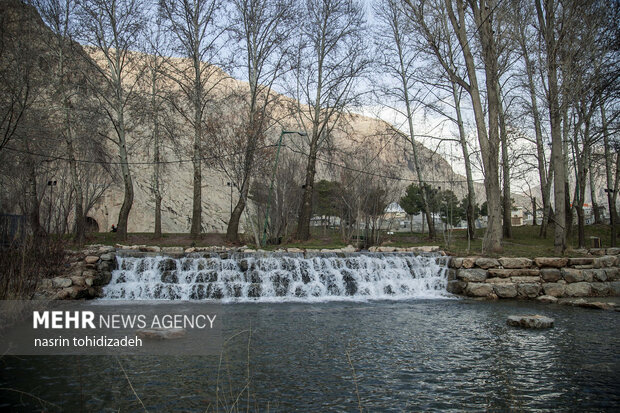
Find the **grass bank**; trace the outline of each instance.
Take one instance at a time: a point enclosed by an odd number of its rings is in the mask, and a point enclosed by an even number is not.
[[[465,230],[440,231],[435,239],[429,239],[427,234],[406,232],[390,234],[383,234],[382,239],[382,245],[398,247],[404,247],[428,245],[438,245],[444,250],[456,255],[480,254],[484,229],[476,230],[476,239],[468,243]],[[538,237],[539,227],[527,226],[513,227],[513,238],[503,240],[504,251],[501,256],[520,256],[529,257],[554,255],[553,250],[553,227],[549,228],[548,236],[544,238]],[[223,234],[204,234],[199,238],[194,240],[187,234],[169,233],[155,239],[151,233],[130,233],[126,241],[120,243],[128,245],[146,245],[196,247],[216,246],[227,245]],[[305,242],[291,242],[280,245],[269,245],[264,249],[271,250],[279,248],[332,249],[347,246],[342,242],[338,230],[326,230],[319,228],[314,228],[312,238]],[[585,228],[589,248],[590,244],[589,237],[600,237],[603,247],[609,247],[610,229],[607,225],[592,225]],[[115,233],[94,233],[89,235],[88,242],[109,245],[113,245],[119,242]],[[577,228],[575,227],[568,242],[569,249],[577,249]],[[573,251],[569,255],[576,255]]]

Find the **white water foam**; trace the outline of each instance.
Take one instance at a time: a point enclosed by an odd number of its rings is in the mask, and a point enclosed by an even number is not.
[[[130,300],[200,300],[277,302],[282,301],[323,301],[385,299],[398,300],[416,298],[449,298],[447,291],[447,265],[444,257],[403,254],[358,253],[345,255],[327,254],[318,254],[306,257],[302,254],[280,254],[260,255],[236,253],[223,256],[218,255],[175,258],[162,256],[148,257],[127,257],[117,256],[117,269],[113,271],[111,281],[103,290],[103,299]]]

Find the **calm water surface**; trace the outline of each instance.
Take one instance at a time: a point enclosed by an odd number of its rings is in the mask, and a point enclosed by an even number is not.
[[[229,409],[271,411],[359,411],[359,403],[366,411],[460,411],[464,410],[589,411],[618,411],[620,407],[620,312],[608,312],[526,302],[480,302],[465,300],[412,300],[363,302],[231,304],[223,305],[226,329],[224,336],[231,337],[221,357],[102,357],[74,356],[3,358],[0,362],[0,404],[1,411],[144,411],[143,407],[132,392],[121,365],[148,411],[223,411]],[[509,314],[543,313],[556,319],[556,328],[540,331],[514,329],[504,323]],[[6,388],[31,393],[54,405],[47,404]],[[252,331],[248,352],[248,333],[235,334],[248,329]],[[246,386],[249,369],[250,385]]]

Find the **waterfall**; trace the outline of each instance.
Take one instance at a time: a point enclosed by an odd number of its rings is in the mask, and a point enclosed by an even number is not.
[[[395,253],[368,253],[330,254],[309,252],[305,254],[278,253],[268,254],[233,253],[227,254],[194,255],[178,258],[163,256],[151,256],[139,257],[117,256],[117,269],[113,271],[111,281],[103,290],[103,299],[136,299],[254,301],[318,301],[352,299],[388,299],[437,298],[446,296],[447,276],[446,259],[438,256]]]

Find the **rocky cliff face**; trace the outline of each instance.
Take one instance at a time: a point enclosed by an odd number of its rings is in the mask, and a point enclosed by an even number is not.
[[[391,192],[395,201],[403,194],[406,186],[417,180],[413,163],[411,145],[392,131],[388,124],[381,120],[356,114],[348,114],[342,117],[342,127],[335,131],[327,150],[319,155],[317,180],[323,179],[334,180],[338,178],[345,164],[350,167],[347,160],[356,154],[364,158],[366,162],[357,162],[353,168],[361,174],[375,174],[391,177],[386,179],[393,187]],[[162,205],[162,231],[167,232],[188,232],[191,224],[192,196],[192,162],[165,163],[162,179],[164,186]],[[230,188],[226,185],[230,180],[217,164],[206,162],[203,168],[203,232],[225,232],[230,212]],[[154,227],[154,202],[151,188],[153,165],[135,165],[131,166],[135,187],[135,198],[129,221],[129,232],[151,232]],[[417,146],[424,178],[434,186],[453,190],[460,199],[466,194],[465,177],[455,173],[447,161],[438,154],[418,143]],[[120,184],[111,188],[90,214],[103,229],[115,224],[123,197],[122,188]],[[241,113],[234,99],[225,97],[230,93],[237,95],[249,89],[247,83],[228,78],[223,80],[219,77],[212,80],[221,82],[217,111],[233,121]],[[181,132],[175,145],[164,149],[164,159],[171,160],[179,159],[186,160],[190,158],[191,132],[178,115],[170,112],[168,114]],[[266,136],[265,144],[276,144],[281,129],[299,129],[293,117],[286,113],[291,102],[289,98],[283,97],[275,111],[281,119],[280,126],[273,127]],[[140,144],[135,144],[131,157],[134,162],[149,162],[152,150],[143,138]],[[295,142],[288,145],[301,159],[308,148],[301,137],[295,136]],[[271,168],[275,151],[267,151],[261,160]],[[482,185],[476,183],[477,197],[480,203],[484,201],[484,190]],[[303,176],[305,161],[299,164],[300,171],[291,171],[292,175]],[[205,156],[208,157],[218,151],[210,151],[207,143]],[[97,53],[91,51],[91,56],[97,61]],[[174,91],[177,86],[171,83],[167,85]],[[237,194],[233,192],[233,203],[237,202]],[[179,66],[187,63],[178,59]],[[228,76],[223,71],[219,76]]]

